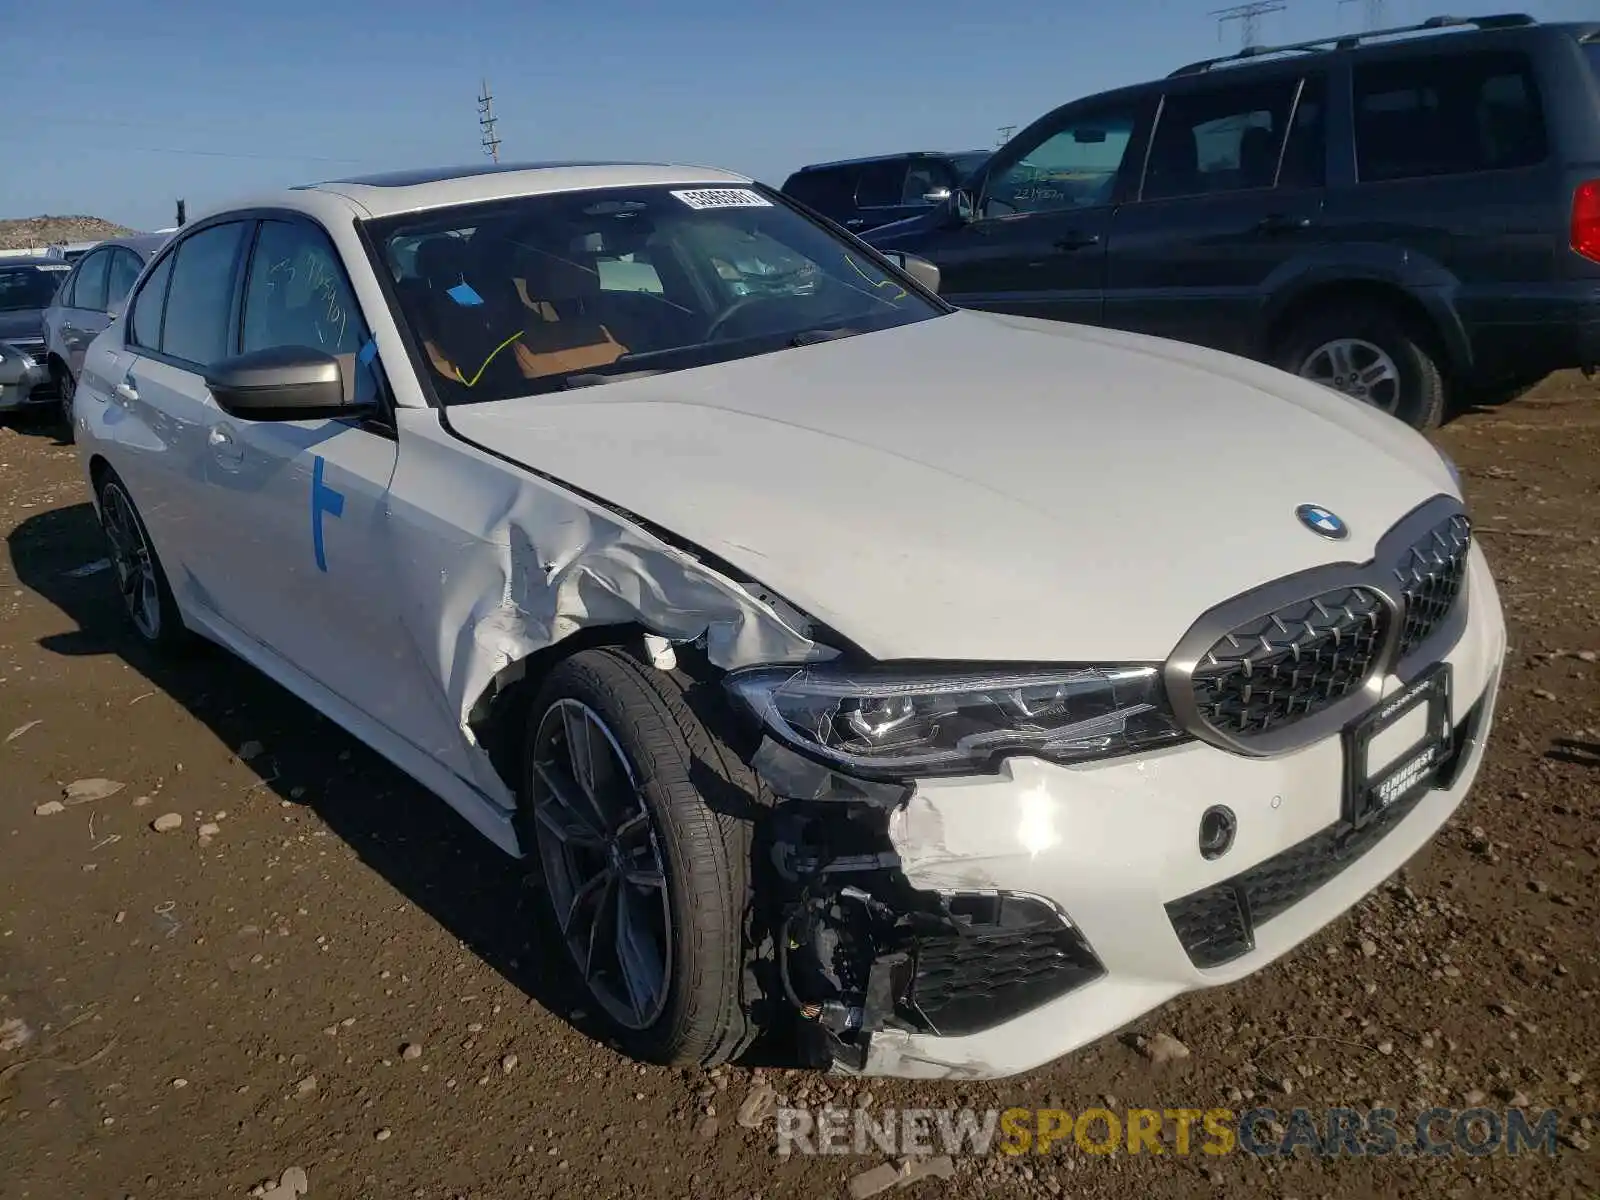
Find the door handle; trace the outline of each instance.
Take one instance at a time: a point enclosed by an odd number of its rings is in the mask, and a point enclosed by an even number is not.
[[[242,464],[244,456],[243,448],[235,438],[231,429],[224,425],[215,425],[210,428],[207,435],[207,440],[213,456],[221,465],[232,467]]]
[[[1262,217],[1257,223],[1256,228],[1258,232],[1270,234],[1305,229],[1313,225],[1310,217],[1278,213]]]
[[[1072,231],[1056,241],[1053,246],[1058,250],[1065,252],[1071,252],[1098,245],[1101,240],[1100,235],[1076,231]]]
[[[139,398],[135,378],[129,373],[120,384],[115,385],[114,390],[117,396],[121,399],[128,402],[136,402]]]

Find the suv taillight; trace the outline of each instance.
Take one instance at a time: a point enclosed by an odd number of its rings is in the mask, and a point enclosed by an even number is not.
[[[1600,262],[1600,180],[1588,180],[1578,185],[1573,195],[1571,219],[1571,248],[1577,253],[1593,261]]]

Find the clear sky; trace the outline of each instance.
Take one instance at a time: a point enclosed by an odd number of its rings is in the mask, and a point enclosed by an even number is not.
[[[381,169],[476,162],[481,156],[476,100],[481,75],[493,88],[502,160],[615,158],[699,162],[745,171],[774,184],[807,161],[916,148],[963,149],[994,145],[1000,125],[1022,125],[1067,99],[1166,73],[1184,62],[1233,49],[1240,39],[1237,24],[1220,31],[1209,11],[1233,0],[1016,0],[1001,4],[953,0],[808,0],[620,0],[542,4],[519,0],[78,0],[59,13],[46,6],[15,27],[0,79],[0,217],[90,213],[146,230],[172,224],[175,197],[186,197],[191,216],[240,193]],[[1261,41],[1291,41],[1360,28],[1365,0],[1286,0],[1286,9],[1262,17]],[[1467,6],[1456,0],[1385,0],[1385,25],[1413,22],[1438,11],[1520,9],[1546,20],[1593,18],[1596,0],[1510,0]]]

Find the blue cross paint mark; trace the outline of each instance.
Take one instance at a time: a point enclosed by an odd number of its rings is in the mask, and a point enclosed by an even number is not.
[[[357,360],[360,364],[365,365],[370,363],[377,355],[377,345],[375,339],[369,338],[358,353]]]
[[[311,506],[313,546],[317,568],[323,572],[327,572],[323,530],[323,518],[324,512],[340,519],[344,505],[345,495],[324,485],[324,469],[325,461],[322,456],[315,456],[311,489]]]

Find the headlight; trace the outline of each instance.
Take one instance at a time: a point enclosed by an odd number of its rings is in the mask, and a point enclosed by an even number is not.
[[[832,667],[758,668],[730,674],[726,686],[779,738],[852,774],[883,778],[970,773],[989,769],[999,757],[1020,752],[1059,762],[1074,762],[1150,749],[1184,739],[1165,703],[1158,667],[1150,666],[1098,666],[1019,672],[993,670],[934,673],[877,668],[850,671]]]
[[[28,354],[8,343],[0,342],[0,362],[13,361],[19,362],[23,370],[32,370],[36,365],[35,360]]]

